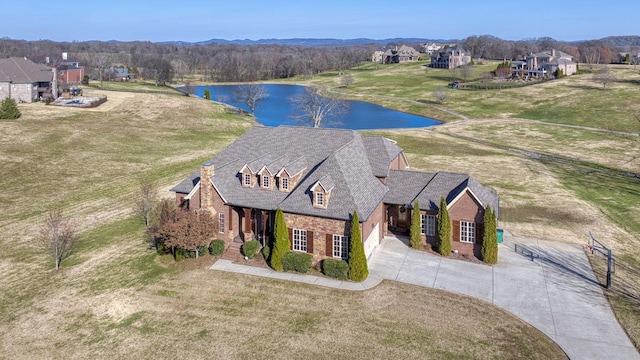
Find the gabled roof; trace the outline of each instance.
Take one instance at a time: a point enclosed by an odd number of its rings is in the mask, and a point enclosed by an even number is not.
[[[12,57],[5,59],[0,59],[0,81],[5,82],[10,82],[16,84],[31,84],[39,82],[48,82],[52,81],[53,77],[52,69],[44,65],[35,63],[25,58]]]
[[[362,138],[372,170],[375,176],[380,177],[387,177],[388,175],[390,162],[402,153],[402,149],[392,140],[379,136],[367,136],[363,135]]]
[[[432,173],[404,170],[391,170],[387,182],[390,189],[384,199],[385,203],[410,206],[417,200],[421,209],[434,211],[438,210],[441,197],[445,198],[448,205],[456,201],[467,189],[483,207],[490,205],[499,217],[499,199],[495,192],[479,183],[468,174],[445,172]]]
[[[214,157],[211,161],[214,165],[214,175],[211,180],[216,188],[229,204],[237,206],[273,210],[279,207],[286,212],[348,220],[355,209],[364,222],[379,204],[387,191],[387,187],[374,176],[365,145],[360,134],[351,130],[319,129],[281,126],[276,128],[268,127],[254,127],[248,131]],[[303,176],[291,192],[242,187],[239,177],[239,172],[246,164],[255,172],[265,167],[273,174],[285,169],[292,176],[304,170]],[[326,209],[313,208],[311,188],[318,181],[333,194]],[[199,169],[171,190],[176,192],[189,193],[197,183],[199,176]]]

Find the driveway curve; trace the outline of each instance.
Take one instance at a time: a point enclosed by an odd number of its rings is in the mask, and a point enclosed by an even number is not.
[[[504,241],[499,247],[499,264],[492,266],[445,258],[424,252],[411,249],[401,240],[394,238],[384,238],[381,244],[374,252],[369,263],[370,277],[397,281],[464,294],[487,301],[507,311],[529,323],[558,343],[571,359],[640,359],[639,354],[617,321],[591,268],[583,249],[579,245],[515,237],[505,233]]]

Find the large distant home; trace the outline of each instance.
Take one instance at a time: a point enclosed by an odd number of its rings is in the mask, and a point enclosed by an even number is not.
[[[80,84],[83,79],[85,74],[84,67],[80,65],[79,61],[74,60],[68,57],[68,53],[64,52],[62,55],[62,62],[56,67],[57,73],[57,80],[59,84],[64,85],[76,85]]]
[[[52,84],[55,71],[45,65],[37,64],[25,58],[12,57],[5,59],[0,59],[0,99],[11,98],[18,102],[31,102],[35,99],[46,97],[52,97],[54,90]]]
[[[393,141],[384,137],[364,135],[352,130],[321,129],[293,127],[254,127],[172,189],[178,205],[193,211],[210,211],[219,222],[219,237],[229,244],[233,241],[239,242],[257,239],[264,245],[272,243],[275,210],[280,207],[284,212],[293,251],[311,253],[316,262],[326,258],[346,258],[353,211],[358,213],[365,252],[368,257],[386,234],[399,232],[406,233],[410,225],[412,211],[420,211],[424,243],[434,244],[437,229],[436,222],[440,197],[447,199],[453,234],[453,249],[465,254],[478,254],[482,240],[482,229],[484,212],[487,205],[499,211],[499,199],[495,192],[479,183],[468,174],[443,172],[431,173],[408,170],[408,163],[402,149]],[[420,210],[413,209],[412,205],[418,199]]]
[[[553,49],[549,51],[544,51],[534,54],[527,55],[523,60],[510,62],[514,73],[519,74],[524,74],[529,77],[539,77],[537,78],[554,76],[558,69],[561,69],[564,75],[574,75],[577,71],[577,64],[573,61],[573,57],[566,53]]]
[[[461,49],[451,47],[434,52],[431,56],[431,61],[429,66],[433,68],[450,69],[465,65],[466,64],[471,63],[471,57],[468,53]]]
[[[399,49],[397,46],[393,49],[387,49],[385,52],[379,51],[374,52],[372,56],[372,61],[378,63],[387,64],[398,63],[413,62],[417,62],[420,56],[420,52],[409,46],[403,45]]]

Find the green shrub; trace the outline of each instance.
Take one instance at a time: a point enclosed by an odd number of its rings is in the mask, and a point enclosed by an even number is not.
[[[0,104],[0,119],[16,119],[20,117],[21,113],[20,113],[16,103],[12,98],[6,97]]]
[[[289,235],[282,210],[279,207],[276,211],[274,230],[275,241],[270,256],[270,264],[273,269],[277,271],[282,271],[283,267],[282,260],[284,255],[289,251],[290,247]]]
[[[81,82],[84,85],[88,85],[89,83],[89,77],[88,75],[84,75],[84,76]]]
[[[262,254],[266,262],[267,261],[268,263],[270,255],[271,251],[271,248],[267,245],[262,248]]]
[[[421,249],[423,247],[422,240],[421,216],[418,201],[416,200],[413,205],[411,220],[410,231],[410,236],[409,243],[410,247],[417,249]]]
[[[209,89],[205,89],[204,92],[204,96],[206,100],[210,100],[211,98],[210,91]]]
[[[225,247],[225,243],[223,240],[215,239],[210,244],[208,249],[210,254],[214,256],[218,256],[222,254],[224,251]]]
[[[354,211],[351,223],[350,239],[349,244],[349,256],[348,260],[349,268],[349,278],[354,281],[362,281],[366,279],[368,275],[368,267],[363,245],[358,216],[356,211]]]
[[[442,196],[439,207],[437,228],[438,234],[436,244],[437,251],[442,255],[449,256],[452,250],[451,235],[451,227],[450,218],[448,213],[446,200]]]
[[[256,255],[260,248],[260,243],[254,239],[243,244],[241,248],[243,255],[250,259],[254,257]]]
[[[322,270],[325,275],[334,278],[341,280],[345,280],[348,279],[349,267],[348,263],[342,260],[327,258],[322,263]]]
[[[498,260],[497,228],[495,213],[490,206],[487,206],[485,211],[484,222],[484,227],[483,240],[481,250],[482,260],[489,264],[496,264]]]
[[[200,257],[206,255],[208,252],[208,248],[207,246],[203,246],[199,248],[198,249],[198,257]]]
[[[171,249],[164,246],[164,244],[160,243],[158,244],[157,245],[157,253],[160,255],[165,255],[171,253]]]
[[[290,251],[285,254],[282,259],[282,266],[285,271],[296,271],[302,273],[307,273],[312,266],[312,262],[313,256],[307,253],[301,253]]]

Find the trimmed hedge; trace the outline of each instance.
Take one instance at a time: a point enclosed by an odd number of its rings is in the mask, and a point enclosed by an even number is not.
[[[243,255],[250,259],[254,257],[256,255],[260,248],[260,244],[258,241],[254,240],[250,240],[242,245],[241,248]]]
[[[322,267],[323,273],[327,276],[341,280],[345,280],[348,279],[349,268],[349,264],[345,261],[341,260],[328,258],[328,259],[323,260]]]
[[[222,254],[224,251],[225,247],[225,243],[224,241],[219,239],[214,239],[210,244],[208,249],[210,254],[214,256],[218,256]]]
[[[312,262],[313,256],[307,253],[300,253],[291,251],[286,253],[282,259],[283,270],[288,271],[296,271],[302,273],[307,273],[312,266]]]

